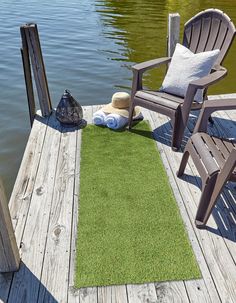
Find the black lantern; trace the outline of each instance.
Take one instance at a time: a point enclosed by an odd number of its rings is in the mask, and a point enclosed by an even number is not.
[[[80,126],[82,123],[83,113],[82,108],[78,102],[74,99],[69,90],[66,89],[57,107],[56,112],[56,117],[57,119],[63,126],[68,127]]]

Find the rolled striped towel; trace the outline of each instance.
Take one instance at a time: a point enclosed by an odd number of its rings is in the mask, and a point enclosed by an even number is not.
[[[101,109],[97,111],[93,114],[93,117],[92,122],[96,125],[106,125],[106,124],[105,120],[107,115],[108,114],[104,113]]]
[[[108,127],[115,130],[124,127],[128,122],[128,118],[122,116],[118,114],[108,114],[106,117],[105,122],[107,127]]]

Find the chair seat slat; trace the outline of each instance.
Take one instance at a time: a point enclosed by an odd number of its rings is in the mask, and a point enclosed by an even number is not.
[[[215,159],[219,167],[222,168],[224,166],[225,162],[225,156],[224,158],[219,148],[218,144],[220,145],[221,140],[219,138],[217,141],[216,137],[214,141],[214,138],[204,133],[202,133],[202,136],[209,150],[212,154],[212,155]]]
[[[212,137],[213,140],[220,151],[221,152],[224,159],[227,159],[229,155],[229,151],[226,147],[224,143],[225,140],[221,139],[223,138],[213,137]]]
[[[168,98],[163,98],[161,94],[157,95],[158,94],[152,94],[149,90],[148,92],[144,91],[139,91],[135,94],[135,98],[137,97],[145,100],[149,100],[149,101],[157,104],[163,106],[173,109],[177,109],[179,107],[180,103],[175,100],[167,99]]]
[[[165,92],[157,91],[153,91],[143,90],[144,92],[149,93],[158,97],[164,98],[170,100],[174,102],[181,103],[183,103],[183,98],[178,96],[173,95]]]
[[[230,153],[235,147],[231,140],[223,140],[224,145],[225,145],[229,152]]]
[[[196,133],[196,134],[192,136],[192,142],[194,146],[195,149],[201,158],[201,159],[204,164],[209,175],[211,175],[218,171],[219,171],[219,167],[214,160],[210,151],[204,141],[203,138],[204,133]]]

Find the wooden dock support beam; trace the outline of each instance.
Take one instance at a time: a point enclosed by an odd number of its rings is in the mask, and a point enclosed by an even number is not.
[[[24,70],[26,87],[29,107],[30,116],[31,124],[32,125],[33,118],[35,115],[35,103],[34,99],[32,79],[31,72],[31,65],[33,71],[38,97],[40,108],[43,116],[48,116],[51,114],[52,108],[47,79],[41,48],[37,26],[36,24],[27,24],[22,26],[21,27],[22,49],[21,49],[23,65]]]
[[[28,104],[30,118],[31,128],[33,123],[33,122],[36,112],[35,102],[33,88],[32,78],[30,62],[28,49],[27,42],[25,34],[25,31],[23,25],[20,29],[22,42],[21,54],[22,58],[23,67],[25,79],[26,90],[27,94]]]
[[[19,251],[17,245],[13,228],[9,210],[5,193],[2,182],[0,179],[0,272],[11,272],[19,270],[20,258]]]
[[[175,49],[176,43],[180,42],[179,41],[180,31],[180,17],[179,13],[171,13],[173,14],[169,14],[168,21],[168,43],[167,50],[168,54],[167,54],[170,58],[173,54]]]

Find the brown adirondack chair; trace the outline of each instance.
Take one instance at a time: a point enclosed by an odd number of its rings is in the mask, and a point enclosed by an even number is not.
[[[142,77],[144,72],[150,69],[155,68],[161,65],[170,63],[171,59],[168,57],[151,60],[143,63],[137,64],[132,67],[133,73],[133,78],[131,98],[131,103],[129,113],[129,120],[128,127],[132,128],[132,120],[133,110],[136,105],[161,113],[170,117],[173,129],[172,140],[172,150],[178,150],[180,146],[188,119],[190,110],[200,109],[203,105],[194,101],[194,97],[197,89],[205,89],[204,94],[204,100],[207,100],[206,91],[208,87],[226,76],[227,70],[220,65],[222,62],[233,40],[235,33],[235,26],[228,16],[221,11],[216,9],[209,9],[199,13],[187,22],[184,27],[184,32],[183,45],[188,48],[194,53],[197,53],[216,49],[220,49],[220,53],[217,59],[214,67],[210,75],[204,77],[189,84],[185,98],[159,91],[153,91],[142,88]]]
[[[217,199],[227,181],[236,181],[236,140],[223,139],[215,136],[211,136],[206,133],[207,129],[207,124],[209,116],[215,111],[220,110],[227,110],[236,109],[236,99],[227,99],[223,100],[209,100],[204,104],[194,130],[194,133],[187,142],[177,175],[179,177],[183,174],[190,154],[202,180],[202,192],[196,216],[195,223],[198,228],[204,228],[211,213],[217,201]]]

